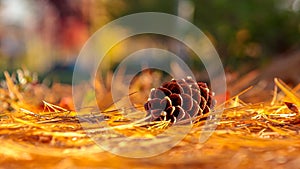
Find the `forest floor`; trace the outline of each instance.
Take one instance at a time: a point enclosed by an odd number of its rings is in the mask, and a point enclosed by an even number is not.
[[[81,125],[71,100],[72,96],[71,86],[59,84],[53,85],[51,89],[41,84],[16,84],[11,76],[6,72],[6,80],[0,90],[0,169],[13,168],[33,168],[54,169],[75,168],[79,169],[108,168],[147,168],[151,169],[168,168],[230,168],[234,169],[251,168],[268,168],[277,169],[286,168],[297,169],[300,165],[300,137],[299,133],[300,125],[300,116],[299,112],[300,102],[300,84],[293,86],[289,86],[279,79],[274,80],[274,89],[268,90],[261,93],[262,90],[255,86],[251,89],[240,92],[229,98],[223,104],[225,108],[223,114],[218,118],[216,130],[206,142],[200,143],[199,138],[203,132],[204,120],[195,124],[184,138],[175,146],[169,150],[159,155],[147,158],[127,158],[113,154],[102,149],[88,136]],[[121,112],[114,111],[105,115],[109,119],[107,123],[112,126],[122,126],[116,130],[124,134],[146,137],[150,139],[146,148],[140,151],[145,151],[150,148],[168,145],[169,137],[155,137],[154,131],[165,131],[163,124],[159,125],[155,124],[137,125],[123,118]],[[114,147],[117,151],[125,146],[128,151],[136,149],[135,145],[129,144],[127,139],[120,142],[117,135],[109,140],[108,146]],[[241,97],[251,101],[251,95],[254,100],[260,97],[268,99],[258,102],[244,102]],[[236,90],[240,86],[236,86],[231,90]]]

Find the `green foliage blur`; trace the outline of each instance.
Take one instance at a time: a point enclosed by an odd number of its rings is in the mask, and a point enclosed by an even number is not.
[[[273,57],[293,49],[299,48],[300,42],[300,13],[286,10],[280,10],[278,6],[278,0],[268,0],[262,1],[258,0],[244,1],[231,1],[227,0],[211,1],[207,0],[205,1],[195,1],[196,7],[195,18],[195,22],[199,27],[212,34],[220,55],[223,57],[223,62],[225,65],[235,69],[241,69],[241,66],[254,67],[255,68],[262,66]]]
[[[225,67],[232,70],[247,71],[251,69],[260,68],[264,66],[273,58],[281,54],[294,50],[299,49],[300,45],[300,10],[296,11],[288,7],[284,8],[284,2],[279,0],[251,0],[243,1],[221,0],[192,0],[191,3],[194,7],[194,11],[191,22],[200,28],[211,40],[215,46],[222,60]],[[150,1],[126,0],[125,3],[128,7],[127,11],[115,17],[132,13],[148,11],[164,12],[176,15],[178,14],[179,0],[175,1],[166,1],[154,0]]]

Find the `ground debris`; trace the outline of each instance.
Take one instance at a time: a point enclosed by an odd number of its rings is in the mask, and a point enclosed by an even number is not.
[[[78,121],[83,121],[87,123],[96,124],[102,121],[106,122],[117,131],[127,136],[146,137],[150,140],[156,135],[167,129],[170,124],[165,122],[154,122],[150,123],[140,122],[133,122],[126,118],[117,110],[100,113],[87,113],[83,115],[77,116],[78,113],[45,101],[42,106],[26,105],[26,97],[23,98],[22,92],[16,91],[13,83],[9,82],[10,87],[14,89],[0,88],[0,102],[3,103],[0,109],[0,140],[2,145],[0,149],[0,163],[3,168],[42,168],[69,168],[124,168],[124,166],[131,166],[131,168],[179,168],[183,167],[190,168],[275,168],[279,165],[290,168],[297,168],[299,164],[300,137],[299,132],[300,117],[298,108],[300,104],[298,95],[300,87],[290,88],[277,78],[275,82],[281,91],[274,94],[272,102],[256,103],[245,103],[239,99],[239,95],[233,97],[225,102],[225,109],[218,123],[218,127],[206,143],[199,143],[198,139],[202,132],[202,128],[205,121],[201,120],[196,123],[188,135],[174,148],[158,156],[139,160],[119,157],[101,149],[88,137]],[[111,141],[117,149],[126,146],[135,146],[119,143],[116,135]],[[159,146],[165,137],[160,140],[149,141],[149,146]],[[89,128],[97,133],[98,128]]]

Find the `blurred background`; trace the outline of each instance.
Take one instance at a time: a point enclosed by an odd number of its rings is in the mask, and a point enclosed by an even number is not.
[[[1,72],[5,70],[13,71],[18,68],[24,67],[39,74],[42,80],[54,81],[64,83],[71,83],[74,64],[80,50],[89,37],[103,25],[121,16],[138,12],[163,12],[177,15],[186,19],[198,26],[211,40],[218,52],[224,65],[229,83],[241,77],[246,76],[252,80],[258,76],[265,78],[272,78],[275,70],[275,75],[282,76],[292,83],[300,82],[299,75],[300,57],[299,53],[300,47],[300,0],[253,0],[243,1],[217,0],[172,0],[168,1],[154,0],[141,1],[137,0],[121,0],[115,1],[101,0],[0,0],[0,66]],[[117,64],[120,53],[129,53],[133,50],[124,43],[112,49],[106,62],[113,65]],[[172,49],[172,41],[168,40],[156,42],[158,38],[152,38],[150,46],[166,46]],[[137,48],[149,47],[149,40],[145,41],[146,36],[142,40],[137,37],[140,41]],[[117,38],[117,34],[112,33],[111,38]],[[191,65],[193,69],[197,69],[197,65]],[[3,72],[0,76],[3,79]]]

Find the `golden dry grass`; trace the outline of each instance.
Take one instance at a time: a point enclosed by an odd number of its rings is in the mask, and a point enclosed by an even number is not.
[[[10,76],[6,73],[7,88],[0,88],[0,139],[1,143],[0,150],[0,168],[98,168],[204,168],[300,168],[300,137],[298,132],[300,128],[300,117],[299,113],[300,101],[300,84],[292,89],[279,79],[275,79],[276,86],[274,92],[272,101],[261,103],[245,103],[236,96],[228,100],[225,104],[225,109],[214,133],[205,144],[198,142],[205,121],[197,122],[189,133],[180,143],[170,150],[158,156],[141,159],[134,159],[119,157],[101,149],[87,136],[74,112],[44,101],[44,108],[26,103],[26,99],[11,80]],[[151,138],[158,133],[162,132],[169,124],[165,122],[147,123],[143,122],[137,123],[123,118],[121,113],[117,111],[110,111],[104,115],[109,119],[108,124],[114,127],[117,131],[126,135]],[[162,140],[155,138],[150,141],[148,147],[160,146]],[[121,148],[123,144],[115,144],[115,140],[111,140],[116,149]]]

